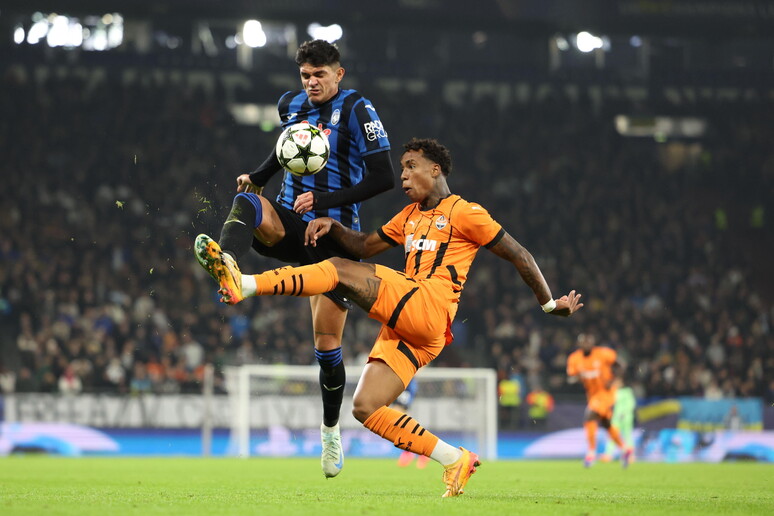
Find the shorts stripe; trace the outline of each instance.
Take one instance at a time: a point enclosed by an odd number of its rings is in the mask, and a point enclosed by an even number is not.
[[[402,352],[409,360],[415,368],[415,369],[419,369],[419,364],[416,358],[405,343],[400,340],[397,346],[398,351]]]
[[[415,294],[419,287],[415,287],[404,295],[399,302],[396,307],[387,323],[387,326],[392,329],[394,329],[397,322],[399,316],[409,299]]]

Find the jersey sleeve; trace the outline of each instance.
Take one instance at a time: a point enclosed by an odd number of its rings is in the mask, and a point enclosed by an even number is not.
[[[606,364],[610,365],[612,366],[616,362],[617,358],[617,352],[610,348],[601,348],[601,352],[602,358]]]
[[[377,112],[371,102],[365,98],[361,98],[353,107],[348,124],[348,128],[356,143],[362,155],[365,156],[373,153],[390,149],[390,145],[387,133],[381,120]]]
[[[405,240],[404,227],[406,223],[410,207],[407,207],[396,215],[388,222],[382,226],[377,230],[377,234],[386,242],[393,246],[404,244]]]
[[[477,203],[467,203],[456,216],[455,225],[467,239],[482,246],[491,247],[497,243],[501,239],[505,232],[501,225],[493,219],[487,210]]]
[[[280,97],[277,104],[277,108],[282,128],[284,128],[289,125],[294,121],[290,119],[290,105],[293,99],[300,93],[300,91],[288,91]]]

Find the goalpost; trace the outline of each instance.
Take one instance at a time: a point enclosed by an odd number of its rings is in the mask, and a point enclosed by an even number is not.
[[[319,428],[322,418],[322,408],[318,366],[264,365],[244,365],[224,369],[232,420],[229,452],[240,457],[268,454],[283,455],[282,445],[272,447],[266,440],[277,435],[292,436],[293,443],[306,438],[319,444]],[[454,445],[462,445],[478,453],[487,460],[495,460],[497,455],[497,381],[495,370],[479,368],[447,368],[425,367],[416,374],[418,385],[417,394],[408,412],[431,431]],[[351,367],[347,368],[347,378],[340,422],[346,453],[348,443],[367,443],[359,447],[352,445],[362,456],[384,455],[390,452],[392,445],[378,436],[374,436],[351,415],[352,397],[363,367]]]

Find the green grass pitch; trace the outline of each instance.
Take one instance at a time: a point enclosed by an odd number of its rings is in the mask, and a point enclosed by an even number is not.
[[[18,456],[0,459],[0,512],[3,516],[48,514],[107,515],[250,515],[445,515],[585,515],[706,514],[774,515],[774,465],[750,463],[701,464],[665,464],[635,463],[626,471],[617,464],[598,464],[586,471],[579,461],[505,461],[485,463],[471,479],[462,497],[442,500],[441,466],[431,462],[426,469],[398,468],[393,460],[349,459],[343,472],[336,479],[324,480],[317,459],[90,458],[75,459],[35,456]]]

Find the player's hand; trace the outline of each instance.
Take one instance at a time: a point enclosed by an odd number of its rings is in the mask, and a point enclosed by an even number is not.
[[[252,193],[259,194],[263,191],[263,187],[259,187],[253,184],[250,179],[249,174],[241,174],[237,179],[237,192]]]
[[[548,314],[566,317],[570,316],[584,306],[580,301],[581,295],[574,290],[573,290],[568,294],[556,300],[556,307]]]
[[[313,219],[307,226],[305,236],[305,245],[316,246],[318,239],[329,232],[333,223],[333,219],[326,217],[320,217],[322,218]]]
[[[308,212],[313,210],[314,206],[314,197],[313,192],[309,191],[303,193],[296,198],[293,209],[297,214],[303,215]]]

